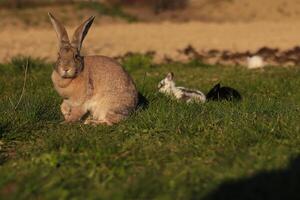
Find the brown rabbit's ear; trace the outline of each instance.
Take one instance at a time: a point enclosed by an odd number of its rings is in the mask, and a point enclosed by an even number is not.
[[[77,51],[80,51],[82,46],[83,41],[89,30],[95,18],[96,17],[92,16],[91,17],[78,27],[75,32],[73,36],[71,44],[73,44],[71,45],[79,50]]]
[[[48,14],[50,19],[57,34],[57,35],[59,42],[59,46],[61,47],[65,45],[65,44],[69,44],[70,43],[68,35],[66,30],[64,26],[49,12]]]
[[[173,72],[169,72],[167,75],[167,79],[170,81],[172,81],[174,79],[174,75]]]

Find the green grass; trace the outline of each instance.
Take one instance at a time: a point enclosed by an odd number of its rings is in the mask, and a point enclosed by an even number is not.
[[[50,79],[52,65],[39,60],[29,59],[29,70],[25,93],[18,107],[14,109],[19,99],[23,84],[25,59],[15,59],[10,63],[0,64],[0,199],[164,199],[201,199],[212,193],[225,182],[245,180],[256,176],[257,173],[284,170],[288,167],[290,160],[298,157],[300,152],[300,106],[300,68],[267,67],[264,71],[252,71],[239,67],[206,66],[197,61],[186,64],[177,63],[162,65],[153,65],[150,58],[140,56],[135,56],[124,59],[124,64],[134,78],[141,93],[145,95],[150,103],[148,108],[137,112],[128,120],[112,127],[99,126],[95,127],[78,124],[66,125],[60,124],[62,117],[59,111],[60,98],[54,90]],[[156,85],[169,70],[175,73],[178,84],[207,92],[214,84],[220,81],[225,85],[231,86],[239,90],[244,97],[241,103],[211,102],[200,105],[177,102],[157,93]],[[290,185],[300,178],[300,173],[294,173],[281,185]],[[253,199],[261,199],[261,192],[246,194]],[[275,195],[281,190],[274,190]]]

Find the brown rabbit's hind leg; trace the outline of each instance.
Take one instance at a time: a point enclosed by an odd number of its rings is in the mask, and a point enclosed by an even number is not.
[[[98,110],[94,110],[94,112],[89,112],[85,119],[84,120],[84,124],[87,125],[95,125],[93,126],[100,125],[109,125],[104,118],[105,114],[102,109],[96,109]]]
[[[105,117],[105,121],[110,125],[117,124],[122,121],[128,117],[128,113],[126,111],[126,115],[125,113],[115,112],[108,112]]]

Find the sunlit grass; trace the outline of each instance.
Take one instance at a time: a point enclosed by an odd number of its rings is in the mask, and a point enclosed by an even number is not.
[[[140,91],[149,101],[149,107],[136,113],[128,120],[112,127],[100,126],[96,127],[77,124],[60,124],[62,117],[59,111],[60,98],[54,90],[50,79],[52,65],[39,60],[30,59],[28,77],[25,93],[19,106],[15,109],[15,105],[20,96],[24,78],[24,68],[28,59],[15,59],[10,63],[0,65],[0,199],[68,199],[72,198],[83,199],[201,199],[223,182],[229,179],[238,179],[252,175],[262,170],[269,170],[286,167],[290,159],[299,155],[300,135],[299,112],[300,92],[300,68],[276,68],[271,67],[257,71],[250,71],[241,67],[227,67],[202,65],[199,61],[186,64],[177,63],[162,65],[153,65],[150,58],[137,55],[124,59],[124,64],[135,80]],[[210,102],[202,105],[178,103],[156,92],[157,83],[170,71],[175,72],[177,84],[199,89],[206,93],[217,82],[233,87],[240,91],[244,100],[240,103]]]

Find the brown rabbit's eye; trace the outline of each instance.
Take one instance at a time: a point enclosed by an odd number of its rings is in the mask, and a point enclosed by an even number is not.
[[[75,57],[75,59],[80,60],[81,59],[80,55],[76,54]]]

